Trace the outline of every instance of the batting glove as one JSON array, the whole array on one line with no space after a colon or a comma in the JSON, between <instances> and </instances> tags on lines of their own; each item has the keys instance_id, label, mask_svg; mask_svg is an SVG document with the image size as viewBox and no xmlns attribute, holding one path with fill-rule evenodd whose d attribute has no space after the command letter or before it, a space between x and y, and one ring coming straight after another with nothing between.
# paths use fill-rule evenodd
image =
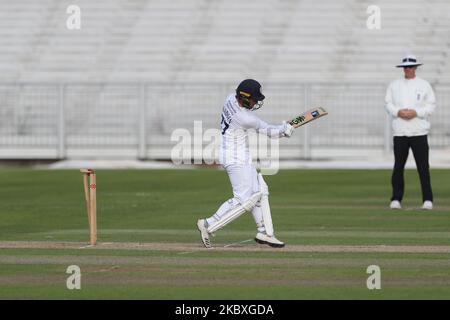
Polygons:
<instances>
[{"instance_id":1,"label":"batting glove","mask_svg":"<svg viewBox=\"0 0 450 320\"><path fill-rule=\"evenodd\" d=\"M292 134L294 130L294 127L290 125L290 124L285 121L283 123L284 128L283 135L283 136L288 138L291 137Z\"/></svg>"}]
</instances>

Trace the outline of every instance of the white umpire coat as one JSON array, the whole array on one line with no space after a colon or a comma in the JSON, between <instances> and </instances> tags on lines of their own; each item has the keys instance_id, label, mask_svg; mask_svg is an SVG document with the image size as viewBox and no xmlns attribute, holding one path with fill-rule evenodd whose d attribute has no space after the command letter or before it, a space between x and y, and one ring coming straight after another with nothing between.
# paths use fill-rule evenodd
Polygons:
<instances>
[{"instance_id":1,"label":"white umpire coat","mask_svg":"<svg viewBox=\"0 0 450 320\"><path fill-rule=\"evenodd\" d=\"M386 92L385 105L386 110L391 117L392 121L393 136L415 136L428 135L430 128L429 116L435 111L436 103L435 96L431 86L428 82L420 78L416 77L412 79L402 78L391 82ZM399 110L404 108L413 109L417 112L417 117L408 120L398 117Z\"/></svg>"}]
</instances>

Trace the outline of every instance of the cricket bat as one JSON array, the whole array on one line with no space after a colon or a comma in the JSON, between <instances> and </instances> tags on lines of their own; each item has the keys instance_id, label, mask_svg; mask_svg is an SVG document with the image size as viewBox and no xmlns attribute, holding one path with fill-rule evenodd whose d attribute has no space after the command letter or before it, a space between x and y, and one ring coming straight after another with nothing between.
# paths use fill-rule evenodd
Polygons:
<instances>
[{"instance_id":1,"label":"cricket bat","mask_svg":"<svg viewBox=\"0 0 450 320\"><path fill-rule=\"evenodd\" d=\"M306 111L300 115L291 120L289 123L291 125L295 128L297 128L312 121L317 119L328 114L326 110L321 107L316 107L318 108L313 108Z\"/></svg>"}]
</instances>

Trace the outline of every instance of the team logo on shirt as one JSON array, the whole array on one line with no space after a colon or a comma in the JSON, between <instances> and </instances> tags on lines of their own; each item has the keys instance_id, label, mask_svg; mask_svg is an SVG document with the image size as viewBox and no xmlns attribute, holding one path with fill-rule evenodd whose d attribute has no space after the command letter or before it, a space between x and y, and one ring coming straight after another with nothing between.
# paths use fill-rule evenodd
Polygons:
<instances>
[{"instance_id":1,"label":"team logo on shirt","mask_svg":"<svg viewBox=\"0 0 450 320\"><path fill-rule=\"evenodd\" d=\"M424 95L425 94L421 91L416 91L416 97L417 101L421 101L421 100Z\"/></svg>"}]
</instances>

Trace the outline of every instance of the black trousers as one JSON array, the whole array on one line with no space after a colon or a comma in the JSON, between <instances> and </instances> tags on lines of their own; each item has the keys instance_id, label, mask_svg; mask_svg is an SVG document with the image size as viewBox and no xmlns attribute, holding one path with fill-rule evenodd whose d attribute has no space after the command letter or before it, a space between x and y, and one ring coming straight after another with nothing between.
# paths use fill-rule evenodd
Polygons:
<instances>
[{"instance_id":1,"label":"black trousers","mask_svg":"<svg viewBox=\"0 0 450 320\"><path fill-rule=\"evenodd\" d=\"M432 192L429 168L429 148L427 135L421 136L412 136L414 137L398 136L394 136L394 150L395 162L391 182L393 191L391 201L394 200L402 201L404 193L404 168L408 157L409 149L411 148L414 156L421 183L422 199L424 201L428 200L433 202L433 196Z\"/></svg>"}]
</instances>

